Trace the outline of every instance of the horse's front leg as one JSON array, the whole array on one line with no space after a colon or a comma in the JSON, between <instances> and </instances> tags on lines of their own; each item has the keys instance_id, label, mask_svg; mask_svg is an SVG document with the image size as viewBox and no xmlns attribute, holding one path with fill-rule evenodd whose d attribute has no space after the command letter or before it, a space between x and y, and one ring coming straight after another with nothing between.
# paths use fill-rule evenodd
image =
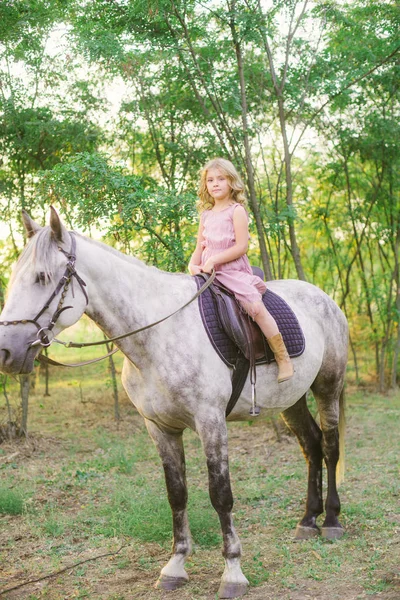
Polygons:
<instances>
[{"instance_id":1,"label":"horse's front leg","mask_svg":"<svg viewBox=\"0 0 400 600\"><path fill-rule=\"evenodd\" d=\"M171 507L173 520L173 553L171 558L161 571L156 587L166 590L174 590L185 584L189 579L184 567L186 557L190 554L192 545L186 507L187 503L187 490L185 468L185 460L182 437L182 432L174 434L163 431L151 421L146 420L147 429L155 444L161 458L164 470L169 503Z\"/></svg>"},{"instance_id":2,"label":"horse's front leg","mask_svg":"<svg viewBox=\"0 0 400 600\"><path fill-rule=\"evenodd\" d=\"M196 422L197 431L201 439L207 462L209 481L209 490L211 502L219 517L223 538L223 554L225 561L225 568L218 593L219 598L236 598L245 594L248 587L248 582L242 572L240 563L241 557L241 544L233 524L232 512L233 502L229 473L227 429L224 415L209 415L205 418Z\"/></svg>"}]
</instances>

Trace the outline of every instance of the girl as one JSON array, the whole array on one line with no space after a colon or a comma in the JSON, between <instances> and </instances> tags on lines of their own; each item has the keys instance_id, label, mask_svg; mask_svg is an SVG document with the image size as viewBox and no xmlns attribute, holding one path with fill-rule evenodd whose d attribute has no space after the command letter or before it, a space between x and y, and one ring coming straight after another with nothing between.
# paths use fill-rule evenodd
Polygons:
<instances>
[{"instance_id":1,"label":"girl","mask_svg":"<svg viewBox=\"0 0 400 600\"><path fill-rule=\"evenodd\" d=\"M275 320L262 303L262 296L266 290L266 284L257 276L253 275L247 254L249 236L247 212L244 207L246 200L244 193L244 186L234 166L230 161L218 157L206 164L201 174L199 193L201 215L196 247L189 264L189 271L193 276L201 272L210 273L214 267L218 280L232 292L248 314L255 320L264 334L275 356L278 367L278 383L289 380L293 375L293 367Z\"/></svg>"}]
</instances>

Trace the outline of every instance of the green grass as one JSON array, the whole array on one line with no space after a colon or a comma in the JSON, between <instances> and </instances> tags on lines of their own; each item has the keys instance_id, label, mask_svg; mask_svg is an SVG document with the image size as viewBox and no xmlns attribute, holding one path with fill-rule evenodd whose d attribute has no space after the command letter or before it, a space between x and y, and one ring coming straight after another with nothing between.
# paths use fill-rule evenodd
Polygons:
<instances>
[{"instance_id":1,"label":"green grass","mask_svg":"<svg viewBox=\"0 0 400 600\"><path fill-rule=\"evenodd\" d=\"M171 539L171 515L168 502L161 488L157 491L146 485L134 481L123 487L118 486L118 489L100 509L98 524L92 523L95 532L109 537L118 536L129 536L144 541L164 542Z\"/></svg>"},{"instance_id":2,"label":"green grass","mask_svg":"<svg viewBox=\"0 0 400 600\"><path fill-rule=\"evenodd\" d=\"M121 408L124 419L119 428L112 420L112 396L104 387L100 370L81 375L60 370L52 376L49 398L42 397L42 379L38 380L30 405L32 439L18 446L18 454L12 462L1 461L0 513L2 517L2 562L11 565L8 579L31 579L86 558L127 545L117 556L88 563L47 584L42 591L27 590L31 598L61 600L72 595L103 600L134 597L159 600L161 596L151 587L169 556L172 524L160 460L140 418L121 393ZM318 597L322 585L333 600L392 593L395 585L399 487L397 426L400 409L400 394L385 397L363 391L348 396L347 472L340 490L342 509L341 519L346 531L344 538L333 543L319 538L300 543L293 543L293 531L303 511L306 486L306 465L294 438L286 437L278 444L268 422L229 424L230 466L234 499L234 519L243 547L242 569L253 587L262 586L256 600L287 600L292 592ZM192 582L184 589L174 593L174 600L205 600L214 596L223 567L221 555L222 542L218 518L209 501L207 474L200 442L193 432L184 432L189 492L189 519L194 541L194 553L187 563ZM1 456L14 454L15 448L9 447ZM0 590L7 585L0 575ZM59 387L54 381L60 371Z\"/></svg>"},{"instance_id":3,"label":"green grass","mask_svg":"<svg viewBox=\"0 0 400 600\"><path fill-rule=\"evenodd\" d=\"M25 494L18 490L9 489L0 484L0 514L7 515L20 515L23 513L25 500Z\"/></svg>"}]
</instances>

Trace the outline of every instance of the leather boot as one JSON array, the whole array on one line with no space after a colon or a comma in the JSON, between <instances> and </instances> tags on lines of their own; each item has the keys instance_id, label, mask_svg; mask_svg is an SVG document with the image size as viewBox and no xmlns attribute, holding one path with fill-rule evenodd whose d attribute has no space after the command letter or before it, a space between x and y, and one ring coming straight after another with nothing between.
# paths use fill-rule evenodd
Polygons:
<instances>
[{"instance_id":1,"label":"leather boot","mask_svg":"<svg viewBox=\"0 0 400 600\"><path fill-rule=\"evenodd\" d=\"M278 374L278 383L284 382L292 377L294 372L292 363L287 351L286 347L281 334L279 333L272 337L267 339L268 344L273 352L279 369Z\"/></svg>"}]
</instances>

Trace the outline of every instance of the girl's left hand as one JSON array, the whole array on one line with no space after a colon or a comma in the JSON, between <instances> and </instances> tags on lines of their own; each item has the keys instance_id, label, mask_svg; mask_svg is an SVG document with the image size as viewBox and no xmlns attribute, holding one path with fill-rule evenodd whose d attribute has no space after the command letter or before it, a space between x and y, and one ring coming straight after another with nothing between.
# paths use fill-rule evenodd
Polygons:
<instances>
[{"instance_id":1,"label":"girl's left hand","mask_svg":"<svg viewBox=\"0 0 400 600\"><path fill-rule=\"evenodd\" d=\"M205 273L211 274L213 269L215 268L215 266L214 262L210 257L206 262L201 268L201 270Z\"/></svg>"}]
</instances>

